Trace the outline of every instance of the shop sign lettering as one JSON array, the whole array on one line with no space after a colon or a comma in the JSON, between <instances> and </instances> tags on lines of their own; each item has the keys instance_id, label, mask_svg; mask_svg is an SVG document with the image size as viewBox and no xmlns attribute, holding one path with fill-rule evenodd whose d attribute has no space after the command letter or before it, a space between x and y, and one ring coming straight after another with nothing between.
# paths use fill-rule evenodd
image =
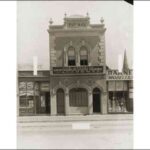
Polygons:
<instances>
[{"instance_id":1,"label":"shop sign lettering","mask_svg":"<svg viewBox=\"0 0 150 150\"><path fill-rule=\"evenodd\" d=\"M103 73L103 66L80 66L78 67L53 67L53 74L71 74L86 73Z\"/></svg>"}]
</instances>

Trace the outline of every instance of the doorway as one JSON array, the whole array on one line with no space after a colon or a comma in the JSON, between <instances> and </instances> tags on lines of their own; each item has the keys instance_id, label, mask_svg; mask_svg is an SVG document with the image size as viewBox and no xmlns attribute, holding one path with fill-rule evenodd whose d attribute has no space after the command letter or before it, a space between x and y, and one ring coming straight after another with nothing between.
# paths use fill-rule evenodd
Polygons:
<instances>
[{"instance_id":1,"label":"doorway","mask_svg":"<svg viewBox=\"0 0 150 150\"><path fill-rule=\"evenodd\" d=\"M50 114L50 92L45 92L45 104L46 102L45 108L45 112L46 114Z\"/></svg>"},{"instance_id":2,"label":"doorway","mask_svg":"<svg viewBox=\"0 0 150 150\"><path fill-rule=\"evenodd\" d=\"M40 115L41 113L41 115L50 114L50 92L42 92L38 98L36 100L36 113Z\"/></svg>"},{"instance_id":3,"label":"doorway","mask_svg":"<svg viewBox=\"0 0 150 150\"><path fill-rule=\"evenodd\" d=\"M65 113L65 106L64 95L65 97L63 89L58 89L57 92L57 114L60 115L64 115Z\"/></svg>"},{"instance_id":4,"label":"doorway","mask_svg":"<svg viewBox=\"0 0 150 150\"><path fill-rule=\"evenodd\" d=\"M100 113L101 111L101 93L99 89L97 88L96 87L93 91L93 113Z\"/></svg>"}]
</instances>

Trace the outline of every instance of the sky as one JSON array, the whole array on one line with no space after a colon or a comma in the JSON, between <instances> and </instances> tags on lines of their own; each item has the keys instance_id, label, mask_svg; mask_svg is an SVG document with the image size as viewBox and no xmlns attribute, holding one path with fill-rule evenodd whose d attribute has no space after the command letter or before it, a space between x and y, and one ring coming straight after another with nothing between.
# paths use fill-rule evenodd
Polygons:
<instances>
[{"instance_id":1,"label":"sky","mask_svg":"<svg viewBox=\"0 0 150 150\"><path fill-rule=\"evenodd\" d=\"M33 56L38 56L38 64L43 66L43 68L49 69L49 36L47 30L49 25L49 21L52 17L54 25L62 25L65 12L69 16L75 14L83 15L86 16L87 11L89 14L91 24L99 24L102 16L104 18L104 22L106 29L105 37L106 57L106 63L110 68L114 69L118 68L118 55L124 55L124 51L126 50L128 61L129 67L132 68L133 62L133 6L123 1L18 1L17 4L17 63L22 65L27 64L32 64L33 60Z\"/></svg>"}]
</instances>

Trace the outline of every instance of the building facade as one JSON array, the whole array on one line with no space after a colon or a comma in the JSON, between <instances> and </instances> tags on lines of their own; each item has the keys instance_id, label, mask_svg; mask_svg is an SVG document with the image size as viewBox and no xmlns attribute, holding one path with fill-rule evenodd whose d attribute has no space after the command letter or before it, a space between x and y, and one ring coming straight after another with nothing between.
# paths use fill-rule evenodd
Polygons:
<instances>
[{"instance_id":1,"label":"building facade","mask_svg":"<svg viewBox=\"0 0 150 150\"><path fill-rule=\"evenodd\" d=\"M33 71L18 71L18 79L19 115L88 115L97 114L120 113L133 113L133 87L132 70L129 69L127 65L127 57L124 58L124 69L121 73L116 70L112 70L106 65L105 42L105 33L106 29L102 18L100 24L90 24L90 19L88 15L86 16L74 15L69 17L65 16L63 25L54 25L51 19L48 31L49 35L50 70L39 70L37 75L33 75Z\"/></svg>"}]
</instances>

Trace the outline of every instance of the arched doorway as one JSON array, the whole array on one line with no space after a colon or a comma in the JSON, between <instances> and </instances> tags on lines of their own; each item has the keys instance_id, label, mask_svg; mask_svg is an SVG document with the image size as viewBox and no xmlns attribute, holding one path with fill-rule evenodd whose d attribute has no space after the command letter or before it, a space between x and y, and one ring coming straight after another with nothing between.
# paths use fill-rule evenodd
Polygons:
<instances>
[{"instance_id":1,"label":"arched doorway","mask_svg":"<svg viewBox=\"0 0 150 150\"><path fill-rule=\"evenodd\" d=\"M100 113L101 111L101 93L99 89L98 88L94 88L93 93L93 113Z\"/></svg>"},{"instance_id":2,"label":"arched doorway","mask_svg":"<svg viewBox=\"0 0 150 150\"><path fill-rule=\"evenodd\" d=\"M63 114L61 115L65 114L65 103L64 98L65 94L64 96L64 90L62 89L58 89L57 92L57 114L61 114L59 115Z\"/></svg>"}]
</instances>

